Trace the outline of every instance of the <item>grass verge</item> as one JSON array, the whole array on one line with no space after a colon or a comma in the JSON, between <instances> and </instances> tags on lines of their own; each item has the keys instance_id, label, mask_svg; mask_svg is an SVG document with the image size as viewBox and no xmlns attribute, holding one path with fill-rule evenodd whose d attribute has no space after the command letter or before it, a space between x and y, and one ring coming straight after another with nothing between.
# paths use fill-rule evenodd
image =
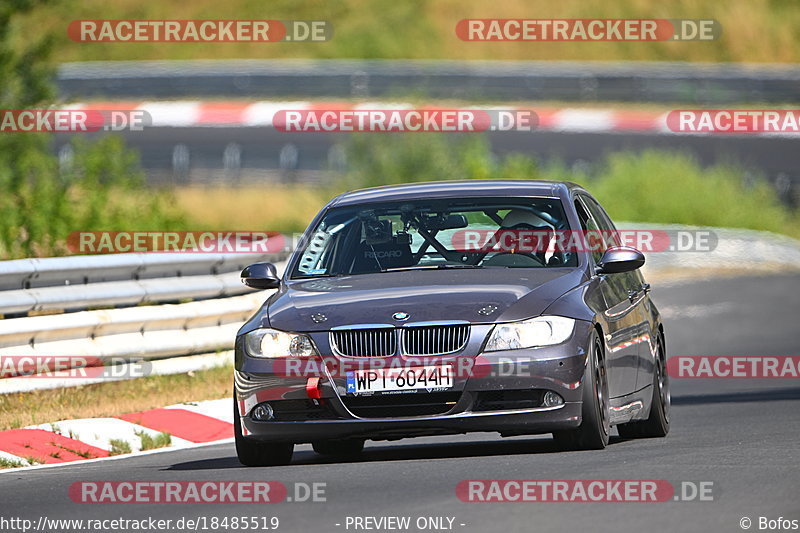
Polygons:
<instances>
[{"instance_id":1,"label":"grass verge","mask_svg":"<svg viewBox=\"0 0 800 533\"><path fill-rule=\"evenodd\" d=\"M269 184L262 186L244 186L240 187L220 186L191 186L179 187L174 190L175 205L181 212L186 213L191 222L191 230L228 230L251 231L274 230L288 232L300 232L304 229L328 198L317 189L307 186L294 186Z\"/></svg>"},{"instance_id":2,"label":"grass verge","mask_svg":"<svg viewBox=\"0 0 800 533\"><path fill-rule=\"evenodd\" d=\"M115 455L127 454L132 452L131 446L127 441L120 439L110 439L109 442L111 446L110 455L114 456Z\"/></svg>"},{"instance_id":3,"label":"grass verge","mask_svg":"<svg viewBox=\"0 0 800 533\"><path fill-rule=\"evenodd\" d=\"M61 420L100 417L110 417L132 412L163 407L167 405L185 402L219 399L231 394L232 366L226 366L197 372L165 376L152 376L133 380L104 383L79 387L0 395L0 431Z\"/></svg>"},{"instance_id":4,"label":"grass verge","mask_svg":"<svg viewBox=\"0 0 800 533\"><path fill-rule=\"evenodd\" d=\"M23 40L33 35L52 34L55 41L54 56L58 61L71 60L304 58L355 58L378 59L424 58L470 59L612 60L783 62L794 63L800 61L800 11L791 0L729 0L723 3L712 0L681 0L677 2L653 2L649 0L563 0L557 3L546 0L509 0L489 4L481 0L396 1L388 0L344 0L337 2L274 0L266 4L249 0L233 0L222 3L215 0L199 0L177 4L170 2L142 2L138 0L85 0L81 2L56 2L44 4L25 18L16 36ZM71 41L66 30L69 21L98 18L98 12L105 19L228 19L327 20L333 27L333 38L325 42L284 42L265 45L258 42L213 42L183 43L157 42L86 44ZM455 23L464 18L615 18L716 19L722 27L722 34L714 41L687 41L645 42L641 41L549 42L520 41L483 43L461 41L455 33Z\"/></svg>"},{"instance_id":5,"label":"grass verge","mask_svg":"<svg viewBox=\"0 0 800 533\"><path fill-rule=\"evenodd\" d=\"M171 434L164 432L158 434L154 437L144 431L135 433L139 436L141 443L141 450L143 451L166 447L171 445Z\"/></svg>"},{"instance_id":6,"label":"grass verge","mask_svg":"<svg viewBox=\"0 0 800 533\"><path fill-rule=\"evenodd\" d=\"M12 460L4 458L0 458L0 469L12 468L16 468L25 466L25 464L20 461Z\"/></svg>"},{"instance_id":7,"label":"grass verge","mask_svg":"<svg viewBox=\"0 0 800 533\"><path fill-rule=\"evenodd\" d=\"M328 200L339 192L366 187L423 181L472 178L495 179L499 178L565 180L577 182L594 194L614 220L622 221L738 228L766 231L800 238L800 211L781 204L772 186L762 177L754 174L733 162L704 167L691 154L674 151L653 150L615 152L592 164L571 168L556 161L542 162L523 154L514 153L499 157L493 154L486 140L479 137L446 138L414 134L403 136L353 136L347 149L348 171L332 184L315 187L265 185L226 189L193 187L179 189L174 193L181 208L197 226L205 224L214 229L272 230L286 232L301 231Z\"/></svg>"}]
</instances>

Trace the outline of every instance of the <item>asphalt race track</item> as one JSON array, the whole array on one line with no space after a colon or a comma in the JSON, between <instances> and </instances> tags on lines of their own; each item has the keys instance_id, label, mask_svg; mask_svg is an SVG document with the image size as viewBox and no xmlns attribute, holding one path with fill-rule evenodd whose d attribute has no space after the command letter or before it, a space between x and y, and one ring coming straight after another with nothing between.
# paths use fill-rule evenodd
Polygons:
<instances>
[{"instance_id":1,"label":"asphalt race track","mask_svg":"<svg viewBox=\"0 0 800 533\"><path fill-rule=\"evenodd\" d=\"M558 452L547 437L502 439L488 434L369 443L361 460L343 463L323 461L306 444L297 449L291 466L264 469L242 467L236 460L232 443L114 460L0 474L0 494L5 516L63 518L172 518L206 516L278 516L281 531L303 532L354 531L345 527L347 516L410 516L413 523L419 516L454 517L453 530L467 532L638 531L741 532L740 519L750 517L753 531L759 531L759 517L800 519L800 447L796 441L800 432L800 383L796 379L746 380L673 380L672 432L666 439L624 442L614 436L608 449L598 452ZM800 311L800 273L773 276L726 279L654 287L653 298L664 314L669 355L800 355L796 324ZM324 482L327 501L268 505L76 504L66 494L71 483L82 480L274 480L284 482L292 496L294 483ZM675 501L655 503L465 503L456 498L455 485L463 479L641 479L667 480L678 489L682 482L713 482L713 501ZM682 316L685 306L692 306L690 316Z\"/></svg>"}]
</instances>

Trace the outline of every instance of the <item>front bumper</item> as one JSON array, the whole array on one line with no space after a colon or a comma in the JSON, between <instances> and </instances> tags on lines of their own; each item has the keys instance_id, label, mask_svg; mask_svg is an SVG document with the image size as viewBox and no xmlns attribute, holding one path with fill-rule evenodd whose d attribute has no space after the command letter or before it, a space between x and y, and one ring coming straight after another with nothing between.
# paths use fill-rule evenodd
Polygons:
<instances>
[{"instance_id":1,"label":"front bumper","mask_svg":"<svg viewBox=\"0 0 800 533\"><path fill-rule=\"evenodd\" d=\"M359 406L372 397L358 399L346 394L344 377L332 374L323 365L318 372L320 399L310 399L306 387L310 376L292 377L276 370L276 361L248 357L239 338L236 345L235 396L244 436L261 441L302 443L330 439L357 438L380 440L419 436L458 434L472 432L499 432L504 435L537 434L578 427L581 421L582 381L586 363L586 341L592 326L587 322L578 322L573 337L559 346L480 354L481 345L468 345L462 353L450 359L471 358L470 375L456 375L453 388L444 393L421 393L393 395L375 400L386 408ZM254 407L264 401L276 406L287 404L300 405L305 409L300 417L277 417L273 420L259 422L250 416ZM502 402L486 403L486 398L529 392L539 399L545 391L557 392L564 400L564 404L552 407L527 403ZM445 397L448 405L432 413L416 412L410 416L401 404ZM319 349L324 353L323 339L314 338ZM478 331L476 337L485 338L485 332ZM437 362L447 363L449 358L440 358Z\"/></svg>"},{"instance_id":2,"label":"front bumper","mask_svg":"<svg viewBox=\"0 0 800 533\"><path fill-rule=\"evenodd\" d=\"M570 402L558 407L513 411L470 413L403 418L371 419L350 419L286 422L259 422L247 417L242 417L243 431L249 438L263 441L304 443L318 440L356 438L379 440L391 440L409 437L460 434L471 432L498 432L506 436L513 435L549 433L556 430L574 428L580 424L581 403Z\"/></svg>"}]
</instances>

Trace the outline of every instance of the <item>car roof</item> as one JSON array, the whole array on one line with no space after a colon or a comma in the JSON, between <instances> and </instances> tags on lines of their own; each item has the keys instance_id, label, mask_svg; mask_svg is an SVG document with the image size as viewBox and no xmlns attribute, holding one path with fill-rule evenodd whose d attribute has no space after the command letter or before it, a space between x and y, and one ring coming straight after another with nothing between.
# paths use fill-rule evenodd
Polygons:
<instances>
[{"instance_id":1,"label":"car roof","mask_svg":"<svg viewBox=\"0 0 800 533\"><path fill-rule=\"evenodd\" d=\"M566 181L499 179L485 180L474 179L470 180L460 180L421 182L376 187L356 190L339 195L329 203L329 207L335 207L382 201L427 198L468 197L540 196L566 197L571 189L581 189L579 185Z\"/></svg>"}]
</instances>

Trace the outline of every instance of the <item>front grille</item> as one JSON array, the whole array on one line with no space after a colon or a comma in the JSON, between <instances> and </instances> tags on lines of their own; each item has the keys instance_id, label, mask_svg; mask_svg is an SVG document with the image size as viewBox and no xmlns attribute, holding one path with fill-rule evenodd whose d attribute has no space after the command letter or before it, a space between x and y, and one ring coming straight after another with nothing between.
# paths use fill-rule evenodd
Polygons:
<instances>
[{"instance_id":1,"label":"front grille","mask_svg":"<svg viewBox=\"0 0 800 533\"><path fill-rule=\"evenodd\" d=\"M450 325L424 326L414 326L403 328L403 350L406 355L441 355L455 352L463 349L468 340L470 329L469 324L452 324Z\"/></svg>"},{"instance_id":2,"label":"front grille","mask_svg":"<svg viewBox=\"0 0 800 533\"><path fill-rule=\"evenodd\" d=\"M337 330L331 331L331 342L336 351L342 355L356 357L383 357L393 355L397 349L397 342L394 328L353 329Z\"/></svg>"},{"instance_id":3,"label":"front grille","mask_svg":"<svg viewBox=\"0 0 800 533\"><path fill-rule=\"evenodd\" d=\"M274 411L274 419L277 421L299 421L316 420L333 419L338 418L327 400L320 400L317 404L311 400L301 399L296 400L278 400L269 402Z\"/></svg>"},{"instance_id":4,"label":"front grille","mask_svg":"<svg viewBox=\"0 0 800 533\"><path fill-rule=\"evenodd\" d=\"M446 413L453 408L461 396L461 392L434 392L428 393L394 394L374 396L344 397L342 399L347 408L358 417L367 418L378 418L426 416Z\"/></svg>"}]
</instances>

